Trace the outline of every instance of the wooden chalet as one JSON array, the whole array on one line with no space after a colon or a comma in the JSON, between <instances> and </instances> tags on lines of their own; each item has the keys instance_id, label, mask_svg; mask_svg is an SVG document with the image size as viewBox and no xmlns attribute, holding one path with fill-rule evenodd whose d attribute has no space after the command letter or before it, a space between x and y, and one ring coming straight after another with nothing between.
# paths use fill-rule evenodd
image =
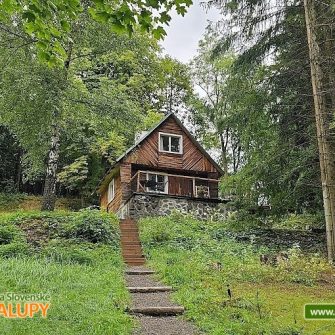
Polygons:
<instances>
[{"instance_id":1,"label":"wooden chalet","mask_svg":"<svg viewBox=\"0 0 335 335\"><path fill-rule=\"evenodd\" d=\"M219 202L218 191L219 178L223 175L223 171L189 132L177 117L173 114L169 114L162 121L149 131L141 134L134 145L118 158L116 162L108 172L98 187L101 208L114 212L119 213L128 201L136 194L152 194L169 197L197 199L204 201Z\"/></svg>"}]
</instances>

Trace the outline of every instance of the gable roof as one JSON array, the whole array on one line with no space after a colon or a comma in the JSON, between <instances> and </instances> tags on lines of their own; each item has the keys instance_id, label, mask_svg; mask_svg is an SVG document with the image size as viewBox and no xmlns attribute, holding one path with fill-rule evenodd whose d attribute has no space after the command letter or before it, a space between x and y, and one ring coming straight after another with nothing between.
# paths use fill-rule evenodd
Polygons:
<instances>
[{"instance_id":1,"label":"gable roof","mask_svg":"<svg viewBox=\"0 0 335 335\"><path fill-rule=\"evenodd\" d=\"M221 168L202 146L186 128L178 118L172 113L171 113L166 116L156 125L152 128L132 146L128 149L120 156L116 160L103 179L99 184L98 189L102 184L107 175L109 175L111 171L115 168L115 166L125 158L143 142L153 133L166 121L171 118L172 118L189 138L192 142L217 170L223 176L224 172Z\"/></svg>"},{"instance_id":2,"label":"gable roof","mask_svg":"<svg viewBox=\"0 0 335 335\"><path fill-rule=\"evenodd\" d=\"M156 125L151 129L141 138L123 154L119 157L117 158L115 163L113 166L127 156L138 146L146 139L157 129L167 120L172 117L174 120L186 134L190 139L191 141L201 152L215 167L222 176L224 173L222 169L194 137L186 128L178 118L172 113L170 113L165 117Z\"/></svg>"}]
</instances>

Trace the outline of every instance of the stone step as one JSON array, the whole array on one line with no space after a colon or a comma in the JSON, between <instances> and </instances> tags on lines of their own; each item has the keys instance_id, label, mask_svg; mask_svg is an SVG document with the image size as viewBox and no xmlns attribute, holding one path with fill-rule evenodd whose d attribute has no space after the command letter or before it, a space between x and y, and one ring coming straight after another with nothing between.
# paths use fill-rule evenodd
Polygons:
<instances>
[{"instance_id":1,"label":"stone step","mask_svg":"<svg viewBox=\"0 0 335 335\"><path fill-rule=\"evenodd\" d=\"M174 289L170 286L152 286L150 287L128 287L129 292L132 293L148 293L165 292L170 292Z\"/></svg>"},{"instance_id":2,"label":"stone step","mask_svg":"<svg viewBox=\"0 0 335 335\"><path fill-rule=\"evenodd\" d=\"M125 263L130 266L136 266L145 265L145 260L131 261L124 260Z\"/></svg>"},{"instance_id":3,"label":"stone step","mask_svg":"<svg viewBox=\"0 0 335 335\"><path fill-rule=\"evenodd\" d=\"M167 316L178 315L183 314L185 310L184 307L180 306L160 307L162 306L152 306L150 307L137 307L131 308L130 307L129 312L133 314L139 314L155 316Z\"/></svg>"},{"instance_id":4,"label":"stone step","mask_svg":"<svg viewBox=\"0 0 335 335\"><path fill-rule=\"evenodd\" d=\"M126 274L131 275L148 275L155 274L155 271L151 270L141 269L128 269L127 271L126 269Z\"/></svg>"}]
</instances>

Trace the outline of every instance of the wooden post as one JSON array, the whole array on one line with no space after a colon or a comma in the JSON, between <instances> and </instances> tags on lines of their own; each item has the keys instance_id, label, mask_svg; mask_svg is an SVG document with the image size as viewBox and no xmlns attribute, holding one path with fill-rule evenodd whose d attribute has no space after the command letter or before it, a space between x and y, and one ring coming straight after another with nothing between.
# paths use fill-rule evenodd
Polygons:
<instances>
[{"instance_id":1,"label":"wooden post","mask_svg":"<svg viewBox=\"0 0 335 335\"><path fill-rule=\"evenodd\" d=\"M195 178L192 178L193 184L193 197L197 196L196 195L195 181Z\"/></svg>"},{"instance_id":2,"label":"wooden post","mask_svg":"<svg viewBox=\"0 0 335 335\"><path fill-rule=\"evenodd\" d=\"M324 208L326 225L328 257L329 262L333 263L335 259L335 182L334 157L331 145L330 131L329 127L330 125L329 116L327 112L326 97L324 87L324 77L321 65L322 58L317 38L317 26L315 4L314 0L304 0L306 26L309 50L311 73L311 77L313 93L317 133L319 155L322 187Z\"/></svg>"}]
</instances>

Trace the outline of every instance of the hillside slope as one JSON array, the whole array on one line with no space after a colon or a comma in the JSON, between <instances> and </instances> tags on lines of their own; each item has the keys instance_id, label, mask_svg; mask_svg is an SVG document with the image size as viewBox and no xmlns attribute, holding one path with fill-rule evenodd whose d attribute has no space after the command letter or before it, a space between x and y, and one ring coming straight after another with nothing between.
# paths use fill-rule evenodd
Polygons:
<instances>
[{"instance_id":1,"label":"hillside slope","mask_svg":"<svg viewBox=\"0 0 335 335\"><path fill-rule=\"evenodd\" d=\"M187 317L195 322L206 334L217 335L254 335L258 334L269 335L330 335L335 333L334 321L306 321L303 316L304 303L323 302L333 303L335 299L334 286L334 271L327 263L322 254L311 253L300 249L296 244L281 252L277 252L281 246L274 240L271 246L262 245L260 240L255 241L252 237L248 241L238 242L225 223L201 222L175 215L167 218L159 218L145 219L140 222L141 237L146 255L151 267L158 271L159 277L164 283L176 287L175 301L185 306L187 310ZM260 263L261 254L271 260L265 264ZM279 255L287 255L288 258L278 258Z\"/></svg>"}]
</instances>

